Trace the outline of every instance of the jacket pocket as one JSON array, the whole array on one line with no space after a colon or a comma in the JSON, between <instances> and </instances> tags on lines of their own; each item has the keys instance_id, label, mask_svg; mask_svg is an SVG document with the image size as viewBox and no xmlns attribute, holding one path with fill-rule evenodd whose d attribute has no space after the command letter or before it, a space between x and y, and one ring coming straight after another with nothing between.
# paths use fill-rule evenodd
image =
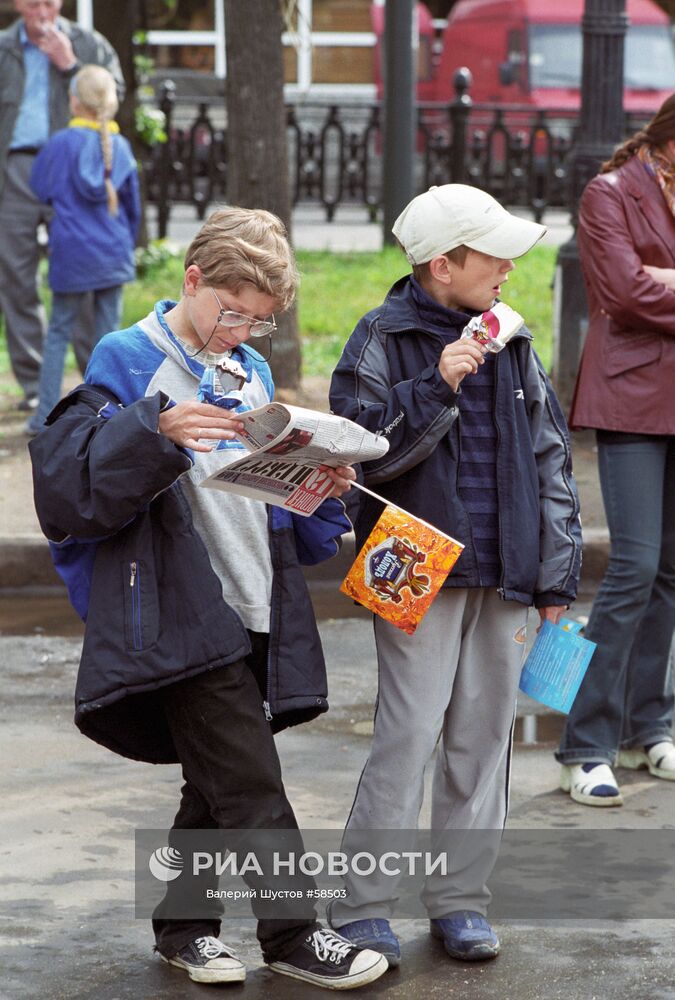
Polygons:
<instances>
[{"instance_id":1,"label":"jacket pocket","mask_svg":"<svg viewBox=\"0 0 675 1000\"><path fill-rule=\"evenodd\" d=\"M124 617L125 645L128 650L141 651L153 645L157 641L159 620L156 582L154 573L144 560L127 560L122 563L122 578L124 598Z\"/></svg>"},{"instance_id":2,"label":"jacket pocket","mask_svg":"<svg viewBox=\"0 0 675 1000\"><path fill-rule=\"evenodd\" d=\"M636 333L628 332L615 334L610 331L605 347L604 356L606 372L609 377L614 377L630 370L636 369L646 365L656 363L660 360L663 348L663 341L660 336L650 333Z\"/></svg>"}]
</instances>

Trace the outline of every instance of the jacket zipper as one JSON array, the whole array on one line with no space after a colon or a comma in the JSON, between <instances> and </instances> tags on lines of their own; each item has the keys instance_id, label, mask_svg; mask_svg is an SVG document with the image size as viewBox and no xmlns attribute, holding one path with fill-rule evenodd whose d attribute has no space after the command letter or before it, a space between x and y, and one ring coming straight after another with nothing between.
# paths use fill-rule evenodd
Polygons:
<instances>
[{"instance_id":1,"label":"jacket zipper","mask_svg":"<svg viewBox=\"0 0 675 1000\"><path fill-rule=\"evenodd\" d=\"M141 617L140 598L140 575L138 565L136 561L132 561L129 565L130 573L129 581L132 625L133 645L134 649L142 649Z\"/></svg>"},{"instance_id":2,"label":"jacket zipper","mask_svg":"<svg viewBox=\"0 0 675 1000\"><path fill-rule=\"evenodd\" d=\"M502 542L502 524L500 494L499 486L500 482L499 475L499 462L502 438L500 426L497 416L498 378L499 372L499 354L495 357L494 376L494 393L493 404L494 422L496 429L496 433L497 445L495 463L495 474L497 486L498 526L498 544L500 564L500 581L497 589L498 593L502 600L506 600L504 587L505 567Z\"/></svg>"}]
</instances>

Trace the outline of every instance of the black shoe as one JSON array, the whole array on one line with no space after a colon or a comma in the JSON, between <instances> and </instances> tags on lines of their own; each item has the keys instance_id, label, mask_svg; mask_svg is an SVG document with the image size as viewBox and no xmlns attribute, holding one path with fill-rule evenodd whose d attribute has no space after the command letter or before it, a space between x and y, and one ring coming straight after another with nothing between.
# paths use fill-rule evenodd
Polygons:
<instances>
[{"instance_id":1,"label":"black shoe","mask_svg":"<svg viewBox=\"0 0 675 1000\"><path fill-rule=\"evenodd\" d=\"M235 953L218 939L212 936L205 936L196 939L170 958L161 957L165 962L187 971L191 980L201 983L212 983L241 982L245 980L246 972L244 964L236 957Z\"/></svg>"},{"instance_id":2,"label":"black shoe","mask_svg":"<svg viewBox=\"0 0 675 1000\"><path fill-rule=\"evenodd\" d=\"M338 990L355 988L373 981L385 973L388 968L387 960L383 955L370 950L360 950L333 930L319 928L311 934L284 960L270 963L269 968L276 972L330 989Z\"/></svg>"},{"instance_id":3,"label":"black shoe","mask_svg":"<svg viewBox=\"0 0 675 1000\"><path fill-rule=\"evenodd\" d=\"M33 395L28 395L19 401L16 408L20 412L32 412L37 409L39 401L37 394Z\"/></svg>"}]
</instances>

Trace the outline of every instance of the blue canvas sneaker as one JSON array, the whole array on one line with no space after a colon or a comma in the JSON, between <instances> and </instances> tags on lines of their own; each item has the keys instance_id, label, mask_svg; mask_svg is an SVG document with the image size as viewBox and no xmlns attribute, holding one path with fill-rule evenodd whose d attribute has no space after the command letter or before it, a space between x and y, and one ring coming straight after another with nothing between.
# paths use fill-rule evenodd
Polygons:
<instances>
[{"instance_id":1,"label":"blue canvas sneaker","mask_svg":"<svg viewBox=\"0 0 675 1000\"><path fill-rule=\"evenodd\" d=\"M499 940L485 917L480 913L473 911L457 911L449 913L446 917L430 920L430 929L433 937L443 940L445 950L451 957L464 961L478 961L492 959L498 955L500 948Z\"/></svg>"},{"instance_id":2,"label":"blue canvas sneaker","mask_svg":"<svg viewBox=\"0 0 675 1000\"><path fill-rule=\"evenodd\" d=\"M337 928L339 934L359 949L366 949L378 952L385 956L390 968L400 965L400 945L387 920L382 918L356 920Z\"/></svg>"}]
</instances>

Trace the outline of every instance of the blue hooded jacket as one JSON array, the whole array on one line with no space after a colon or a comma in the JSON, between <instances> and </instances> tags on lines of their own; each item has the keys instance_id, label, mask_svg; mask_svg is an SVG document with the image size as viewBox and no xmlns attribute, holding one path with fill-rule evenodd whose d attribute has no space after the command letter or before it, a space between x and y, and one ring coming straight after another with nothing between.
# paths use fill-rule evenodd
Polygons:
<instances>
[{"instance_id":1,"label":"blue hooded jacket","mask_svg":"<svg viewBox=\"0 0 675 1000\"><path fill-rule=\"evenodd\" d=\"M97 128L77 125L69 127L54 134L36 157L31 176L31 186L37 197L53 207L54 213L50 228L49 284L53 291L63 293L83 292L120 285L135 278L134 250L140 217L140 199L136 162L129 144L120 134L111 134L112 150L112 183L118 193L119 205L117 216L108 211L100 133Z\"/></svg>"},{"instance_id":2,"label":"blue hooded jacket","mask_svg":"<svg viewBox=\"0 0 675 1000\"><path fill-rule=\"evenodd\" d=\"M96 346L83 384L60 402L47 419L47 427L30 442L36 510L58 571L68 588L70 601L87 624L76 688L76 724L83 734L125 757L159 763L178 761L177 752L164 715L161 688L208 670L225 667L249 653L249 636L239 615L228 605L180 481L193 464L194 454L157 432L160 412L174 403L152 380L170 354L184 353L162 319L171 302L159 302L154 309L164 336L151 341L147 324L107 334ZM274 732L314 718L328 709L326 668L311 601L301 568L334 556L349 525L341 500L329 498L308 518L277 507L268 508L268 538L272 575L267 684L263 706ZM260 355L244 344L238 350L268 401L274 391L270 372ZM203 367L190 358L196 390Z\"/></svg>"}]
</instances>

